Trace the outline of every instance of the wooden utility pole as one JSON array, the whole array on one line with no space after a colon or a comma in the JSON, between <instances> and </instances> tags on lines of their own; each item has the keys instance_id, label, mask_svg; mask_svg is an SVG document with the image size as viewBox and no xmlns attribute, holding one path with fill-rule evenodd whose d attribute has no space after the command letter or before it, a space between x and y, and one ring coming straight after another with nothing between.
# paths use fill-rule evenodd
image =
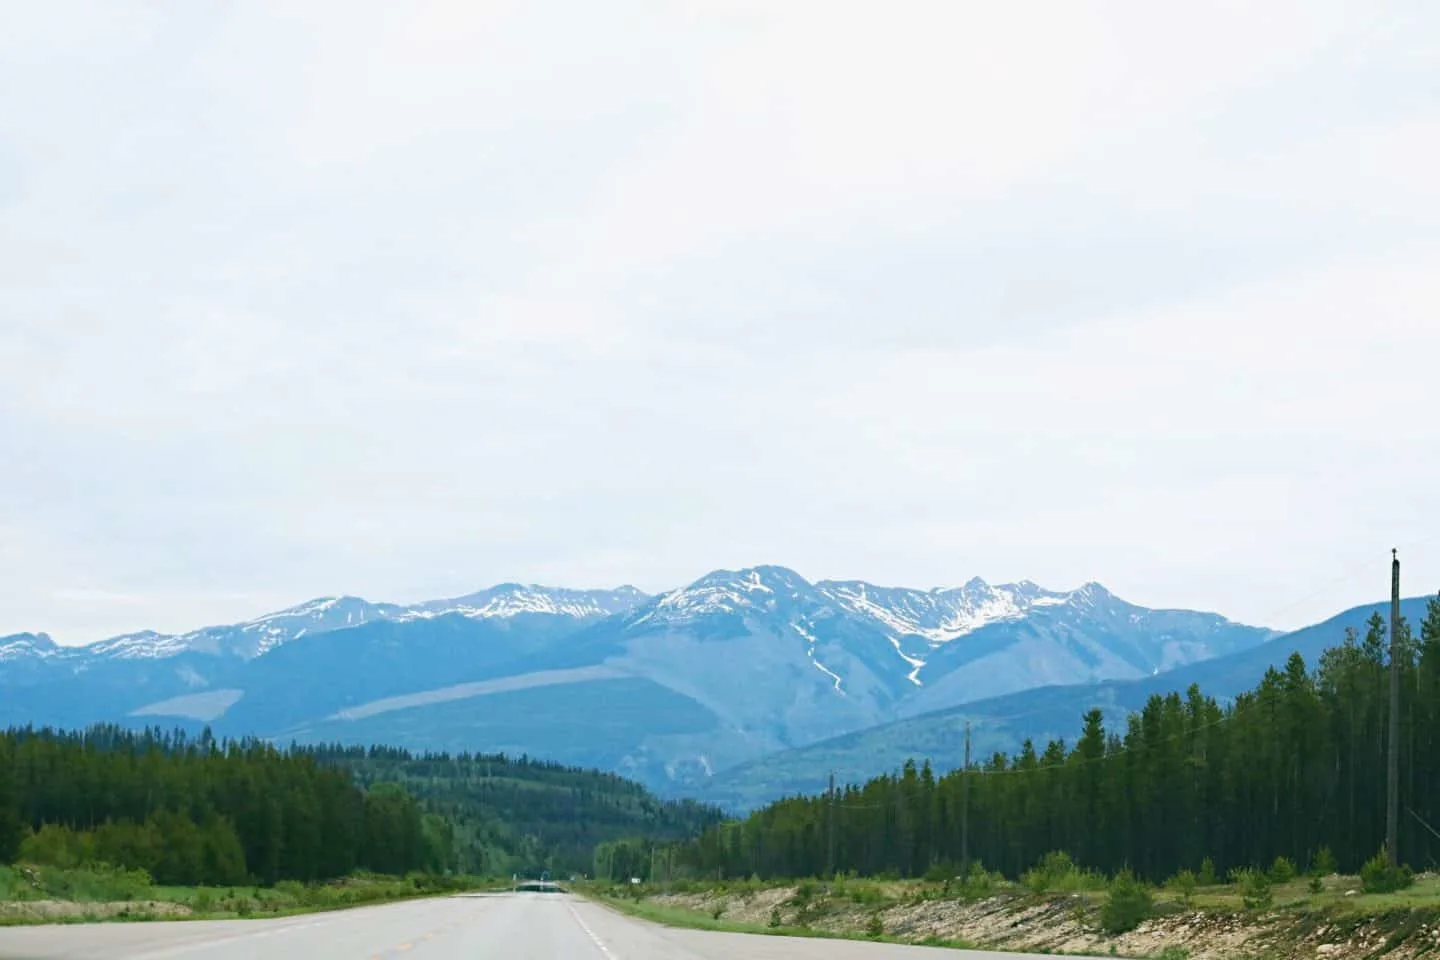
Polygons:
<instances>
[{"instance_id":1,"label":"wooden utility pole","mask_svg":"<svg viewBox=\"0 0 1440 960\"><path fill-rule=\"evenodd\" d=\"M829 778L828 832L827 878L833 879L836 871L836 796L835 777L832 769Z\"/></svg>"},{"instance_id":2,"label":"wooden utility pole","mask_svg":"<svg viewBox=\"0 0 1440 960\"><path fill-rule=\"evenodd\" d=\"M969 840L969 789L971 757L971 724L967 719L965 731L964 762L962 777L962 881L968 885L970 871Z\"/></svg>"},{"instance_id":3,"label":"wooden utility pole","mask_svg":"<svg viewBox=\"0 0 1440 960\"><path fill-rule=\"evenodd\" d=\"M1392 550L1392 573L1390 629L1390 678L1386 830L1386 847L1388 862L1391 867L1398 865L1399 759L1400 703L1400 660L1402 654L1400 636L1400 566L1397 550Z\"/></svg>"}]
</instances>

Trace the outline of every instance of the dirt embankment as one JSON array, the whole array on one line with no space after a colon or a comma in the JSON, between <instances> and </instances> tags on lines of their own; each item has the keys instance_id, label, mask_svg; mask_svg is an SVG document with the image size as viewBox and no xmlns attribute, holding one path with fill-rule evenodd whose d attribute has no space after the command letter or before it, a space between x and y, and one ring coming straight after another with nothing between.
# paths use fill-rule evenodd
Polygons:
<instances>
[{"instance_id":1,"label":"dirt embankment","mask_svg":"<svg viewBox=\"0 0 1440 960\"><path fill-rule=\"evenodd\" d=\"M1032 952L1151 957L1173 948L1184 951L1190 960L1247 960L1259 956L1281 960L1344 960L1381 957L1402 960L1440 955L1440 909L1406 909L1371 915L1342 912L1272 912L1256 915L1239 912L1183 910L1146 920L1134 931L1111 937L1099 932L1099 898L1076 895L1045 897L1005 894L974 902L940 899L863 904L832 896L797 902L797 888L780 888L749 893L678 894L654 897L654 902L736 922L765 925L777 921L831 932L864 933L879 919L887 935L918 942L933 937L1000 949Z\"/></svg>"}]
</instances>

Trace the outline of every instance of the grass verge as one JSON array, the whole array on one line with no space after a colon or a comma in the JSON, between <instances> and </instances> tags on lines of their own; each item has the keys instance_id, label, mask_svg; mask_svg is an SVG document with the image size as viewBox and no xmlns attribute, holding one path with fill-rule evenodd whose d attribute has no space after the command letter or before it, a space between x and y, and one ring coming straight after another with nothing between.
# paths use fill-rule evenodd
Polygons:
<instances>
[{"instance_id":1,"label":"grass verge","mask_svg":"<svg viewBox=\"0 0 1440 960\"><path fill-rule=\"evenodd\" d=\"M822 930L810 927L787 925L774 926L725 920L701 912L651 903L611 897L591 890L577 892L622 914L666 926L717 932L773 936L850 940L910 945L934 946L955 949L976 949L975 945L964 941L937 938L915 941L883 934L877 935Z\"/></svg>"},{"instance_id":2,"label":"grass verge","mask_svg":"<svg viewBox=\"0 0 1440 960\"><path fill-rule=\"evenodd\" d=\"M274 886L212 887L156 886L142 871L124 871L101 867L68 869L21 865L0 868L0 926L111 921L192 920L275 918L461 892L503 889L503 882L475 877L444 877L415 874L403 878L361 874L325 883L282 882Z\"/></svg>"}]
</instances>

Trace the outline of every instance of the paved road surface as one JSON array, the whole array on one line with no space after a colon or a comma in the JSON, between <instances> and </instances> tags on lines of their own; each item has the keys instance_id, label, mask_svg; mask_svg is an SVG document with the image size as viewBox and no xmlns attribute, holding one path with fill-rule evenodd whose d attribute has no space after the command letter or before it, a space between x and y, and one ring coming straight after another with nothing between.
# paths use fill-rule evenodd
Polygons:
<instances>
[{"instance_id":1,"label":"paved road surface","mask_svg":"<svg viewBox=\"0 0 1440 960\"><path fill-rule=\"evenodd\" d=\"M1023 960L1023 955L961 952L848 941L785 938L671 929L640 922L571 896L536 894L503 894L434 899L276 920L123 923L0 928L0 960L167 960L192 957L201 960L564 960L950 960Z\"/></svg>"}]
</instances>

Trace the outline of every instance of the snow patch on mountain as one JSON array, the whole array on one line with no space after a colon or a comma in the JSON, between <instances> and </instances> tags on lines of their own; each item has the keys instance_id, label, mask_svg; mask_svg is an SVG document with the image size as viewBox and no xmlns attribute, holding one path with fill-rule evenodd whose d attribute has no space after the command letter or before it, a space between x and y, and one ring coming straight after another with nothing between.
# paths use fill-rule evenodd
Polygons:
<instances>
[{"instance_id":1,"label":"snow patch on mountain","mask_svg":"<svg viewBox=\"0 0 1440 960\"><path fill-rule=\"evenodd\" d=\"M627 611L648 598L634 587L593 591L554 589L535 585L505 584L461 598L433 601L407 606L372 602L353 596L324 597L233 625L214 626L178 635L142 631L76 647L57 647L45 636L42 644L29 635L0 639L0 662L28 655L80 660L161 660L192 652L252 660L299 638L365 625L377 621L427 619L454 613L475 619L507 618L525 614L544 614L582 619L597 619Z\"/></svg>"},{"instance_id":2,"label":"snow patch on mountain","mask_svg":"<svg viewBox=\"0 0 1440 960\"><path fill-rule=\"evenodd\" d=\"M418 619L455 614L477 619L502 619L527 614L537 614L572 617L578 619L599 618L627 611L647 599L645 594L629 586L610 591L565 590L534 585L503 584L494 588L454 600L435 601L410 608L399 615L400 620Z\"/></svg>"},{"instance_id":3,"label":"snow patch on mountain","mask_svg":"<svg viewBox=\"0 0 1440 960\"><path fill-rule=\"evenodd\" d=\"M816 587L847 612L869 619L900 636L917 636L925 639L932 647L947 643L995 622L1023 619L1032 607L1067 603L1070 595L1046 591L1028 582L993 587L976 577L960 588L923 591L903 588L883 588L859 581L822 581Z\"/></svg>"},{"instance_id":4,"label":"snow patch on mountain","mask_svg":"<svg viewBox=\"0 0 1440 960\"><path fill-rule=\"evenodd\" d=\"M919 673L926 663L924 659L914 657L905 653L901 645L900 638L893 636L886 637L892 645L897 655L913 668L906 679L916 686L922 686L923 682L919 678Z\"/></svg>"},{"instance_id":5,"label":"snow patch on mountain","mask_svg":"<svg viewBox=\"0 0 1440 960\"><path fill-rule=\"evenodd\" d=\"M822 581L812 584L793 571L778 566L760 566L739 570L717 570L682 588L662 594L634 611L623 627L684 632L712 618L739 618L749 631L796 631L813 649L817 633L828 638L841 622L886 642L898 660L896 678L902 676L913 687L925 686L924 671L934 654L949 645L994 624L1026 621L1036 610L1069 606L1078 614L1110 611L1119 602L1096 583L1066 593L1047 590L1030 581L994 586L977 577L958 587L925 590L882 587L861 581ZM860 642L852 631L849 643Z\"/></svg>"},{"instance_id":6,"label":"snow patch on mountain","mask_svg":"<svg viewBox=\"0 0 1440 960\"><path fill-rule=\"evenodd\" d=\"M683 624L711 615L761 613L773 610L783 601L793 601L814 588L796 573L781 567L762 566L739 571L716 571L685 587L667 592L654 599L628 624L633 627L645 623Z\"/></svg>"},{"instance_id":7,"label":"snow patch on mountain","mask_svg":"<svg viewBox=\"0 0 1440 960\"><path fill-rule=\"evenodd\" d=\"M842 678L828 668L815 657L815 646L818 641L814 634L798 623L792 623L790 627L807 642L806 653L813 665L833 681L834 690L842 695L845 695Z\"/></svg>"},{"instance_id":8,"label":"snow patch on mountain","mask_svg":"<svg viewBox=\"0 0 1440 960\"><path fill-rule=\"evenodd\" d=\"M808 651L809 657L813 665L820 671L832 680L834 685L834 690L844 696L845 692L842 687L842 678L829 669L814 656L813 648Z\"/></svg>"},{"instance_id":9,"label":"snow patch on mountain","mask_svg":"<svg viewBox=\"0 0 1440 960\"><path fill-rule=\"evenodd\" d=\"M57 655L62 651L48 635L43 633L37 634L24 633L0 638L0 662L25 658L46 659Z\"/></svg>"},{"instance_id":10,"label":"snow patch on mountain","mask_svg":"<svg viewBox=\"0 0 1440 960\"><path fill-rule=\"evenodd\" d=\"M82 649L98 658L120 660L142 660L167 658L184 652L188 647L183 637L159 634L153 631L142 631L102 641Z\"/></svg>"}]
</instances>

